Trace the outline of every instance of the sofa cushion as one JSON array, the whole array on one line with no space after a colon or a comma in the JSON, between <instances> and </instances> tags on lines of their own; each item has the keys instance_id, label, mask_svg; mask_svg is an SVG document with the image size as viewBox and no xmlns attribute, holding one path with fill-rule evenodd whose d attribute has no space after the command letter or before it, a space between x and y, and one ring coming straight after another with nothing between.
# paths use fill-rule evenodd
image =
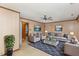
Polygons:
<instances>
[{"instance_id":1,"label":"sofa cushion","mask_svg":"<svg viewBox=\"0 0 79 59\"><path fill-rule=\"evenodd\" d=\"M54 33L54 35L58 37L62 37L63 36L62 33L58 32L60 33L56 32L58 33Z\"/></svg>"}]
</instances>

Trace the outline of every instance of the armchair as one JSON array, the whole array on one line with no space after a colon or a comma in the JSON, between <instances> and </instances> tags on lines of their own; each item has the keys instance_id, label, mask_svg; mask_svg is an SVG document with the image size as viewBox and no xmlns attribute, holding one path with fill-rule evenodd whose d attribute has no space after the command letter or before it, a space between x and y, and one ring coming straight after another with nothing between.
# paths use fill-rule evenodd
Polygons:
<instances>
[{"instance_id":1,"label":"armchair","mask_svg":"<svg viewBox=\"0 0 79 59\"><path fill-rule=\"evenodd\" d=\"M29 41L32 42L36 42L40 41L41 37L40 38L40 33L36 32L38 33L32 33L31 32Z\"/></svg>"}]
</instances>

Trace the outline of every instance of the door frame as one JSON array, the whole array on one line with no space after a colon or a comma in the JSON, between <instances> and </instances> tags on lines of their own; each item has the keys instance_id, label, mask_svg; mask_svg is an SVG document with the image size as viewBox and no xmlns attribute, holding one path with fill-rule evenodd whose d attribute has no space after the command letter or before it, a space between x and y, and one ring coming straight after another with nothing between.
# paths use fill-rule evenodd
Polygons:
<instances>
[{"instance_id":1,"label":"door frame","mask_svg":"<svg viewBox=\"0 0 79 59\"><path fill-rule=\"evenodd\" d=\"M22 22L24 22L27 24L28 24L28 40L29 38L29 23L26 22L24 21L20 21L20 45L19 45L21 49L22 47L23 42L22 39L23 41L22 36Z\"/></svg>"}]
</instances>

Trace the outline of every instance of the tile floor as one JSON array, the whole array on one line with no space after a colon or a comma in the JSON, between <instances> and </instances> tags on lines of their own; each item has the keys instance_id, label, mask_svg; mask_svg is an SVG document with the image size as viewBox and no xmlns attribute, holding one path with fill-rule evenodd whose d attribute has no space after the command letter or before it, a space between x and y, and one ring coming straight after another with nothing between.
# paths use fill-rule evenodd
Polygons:
<instances>
[{"instance_id":1,"label":"tile floor","mask_svg":"<svg viewBox=\"0 0 79 59\"><path fill-rule=\"evenodd\" d=\"M30 46L24 48L22 48L19 50L13 53L13 56L50 56L50 55L42 51L37 49Z\"/></svg>"},{"instance_id":2,"label":"tile floor","mask_svg":"<svg viewBox=\"0 0 79 59\"><path fill-rule=\"evenodd\" d=\"M14 52L13 55L14 56L52 56L44 52L33 47L27 44L27 47L25 43L24 43L22 48L19 50ZM26 42L25 40L24 42Z\"/></svg>"}]
</instances>

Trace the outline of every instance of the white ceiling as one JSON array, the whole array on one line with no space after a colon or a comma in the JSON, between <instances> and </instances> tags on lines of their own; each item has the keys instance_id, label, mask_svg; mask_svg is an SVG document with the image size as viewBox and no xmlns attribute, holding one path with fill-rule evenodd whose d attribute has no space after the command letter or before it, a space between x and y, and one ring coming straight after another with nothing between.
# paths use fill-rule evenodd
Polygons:
<instances>
[{"instance_id":1,"label":"white ceiling","mask_svg":"<svg viewBox=\"0 0 79 59\"><path fill-rule=\"evenodd\" d=\"M79 4L77 3L9 3L5 4L7 3L4 3L0 4L0 6L2 6L15 10L20 12L21 13L21 17L26 18L37 21L41 22L45 22L43 19L40 18L44 15L48 15L46 16L50 17L50 15L53 19L54 20L48 21L47 22L53 22L67 20L71 20L76 18L77 16L78 14L79 16ZM73 13L73 17L72 15Z\"/></svg>"}]
</instances>

